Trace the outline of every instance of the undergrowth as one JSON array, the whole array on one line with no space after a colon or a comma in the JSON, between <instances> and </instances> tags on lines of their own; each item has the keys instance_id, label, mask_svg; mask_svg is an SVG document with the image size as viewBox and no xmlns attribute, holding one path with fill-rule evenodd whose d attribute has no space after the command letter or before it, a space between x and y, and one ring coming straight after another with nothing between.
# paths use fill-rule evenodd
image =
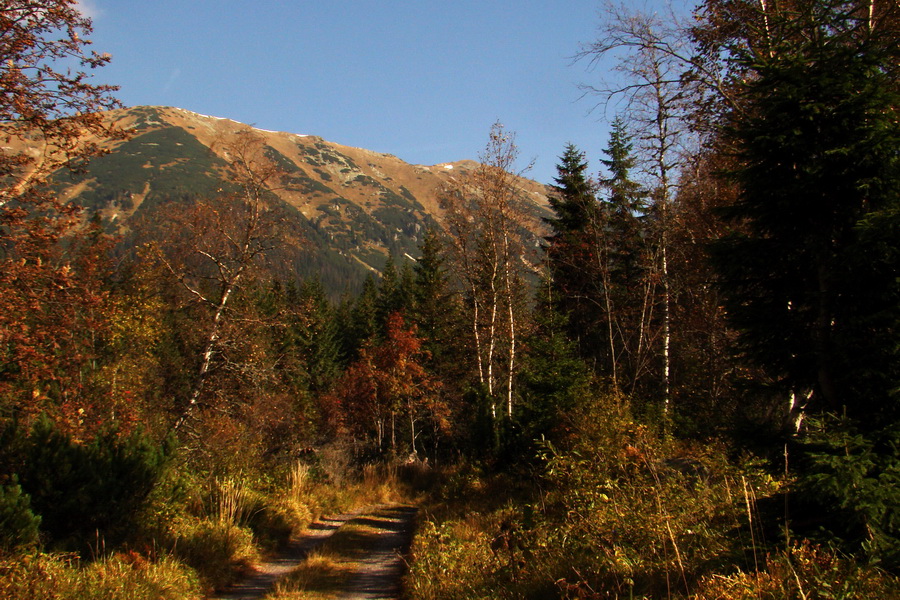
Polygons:
<instances>
[{"instance_id":1,"label":"undergrowth","mask_svg":"<svg viewBox=\"0 0 900 600\"><path fill-rule=\"evenodd\" d=\"M464 463L447 470L445 482L434 491L414 541L408 587L415 600L504 598L523 599L695 598L701 600L851 598L900 598L898 580L875 567L807 541L786 541L777 524L764 522L757 502L783 493L789 481L772 477L752 459L728 460L724 448L713 442L694 444L679 442L632 420L624 403L609 401L572 416L570 437L551 444L546 441L532 471L511 476Z\"/></svg>"},{"instance_id":2,"label":"undergrowth","mask_svg":"<svg viewBox=\"0 0 900 600\"><path fill-rule=\"evenodd\" d=\"M134 524L126 536L110 544L101 532L78 543L89 550L79 554L54 552L20 524L0 550L0 598L11 600L120 598L127 599L193 600L222 589L241 578L268 555L278 552L288 541L321 515L345 512L353 508L402 499L396 467L355 464L348 453L339 448L325 450L310 459L275 464L263 469L203 469L183 458L175 457L132 518ZM14 485L7 485L2 519L26 522L19 514L30 516L28 500ZM40 524L39 517L24 524Z\"/></svg>"}]
</instances>

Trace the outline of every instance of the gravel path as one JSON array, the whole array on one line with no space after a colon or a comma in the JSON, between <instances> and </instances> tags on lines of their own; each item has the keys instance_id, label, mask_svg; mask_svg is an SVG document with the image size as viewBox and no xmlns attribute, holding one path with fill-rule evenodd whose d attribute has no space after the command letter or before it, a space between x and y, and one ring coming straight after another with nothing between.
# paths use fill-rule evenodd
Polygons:
<instances>
[{"instance_id":1,"label":"gravel path","mask_svg":"<svg viewBox=\"0 0 900 600\"><path fill-rule=\"evenodd\" d=\"M345 600L393 600L399 598L401 590L401 579L406 567L404 557L411 542L417 509L409 506L389 505L360 509L350 513L321 519L310 526L305 533L297 538L278 556L256 567L255 574L209 600L259 600L272 589L278 579L296 569L310 553L342 526L351 521L366 528L369 534L357 536L356 547L352 548L354 569L341 583L340 589L333 590L335 597Z\"/></svg>"}]
</instances>

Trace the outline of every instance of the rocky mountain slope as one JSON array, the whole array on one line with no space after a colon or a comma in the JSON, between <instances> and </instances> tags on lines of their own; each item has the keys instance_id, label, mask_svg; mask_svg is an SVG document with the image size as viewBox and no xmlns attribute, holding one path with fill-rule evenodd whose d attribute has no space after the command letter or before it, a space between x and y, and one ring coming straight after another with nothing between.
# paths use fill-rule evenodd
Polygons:
<instances>
[{"instance_id":1,"label":"rocky mountain slope","mask_svg":"<svg viewBox=\"0 0 900 600\"><path fill-rule=\"evenodd\" d=\"M411 165L392 155L339 145L315 136L256 130L264 139L269 157L290 174L290 185L276 192L302 233L294 248L287 248L279 260L288 262L295 274L303 278L317 273L332 293L357 289L366 274L381 271L390 252L398 262L414 259L425 228L433 224L440 226L443 220L439 197L456 181L478 165L471 160L430 166ZM221 189L226 161L224 149L238 132L249 129L249 125L169 107L135 107L110 112L107 117L131 135L125 140L100 141L110 152L91 161L80 175L57 174L58 191L67 199L84 205L91 215L99 215L107 229L123 235L124 245L136 238L132 235L137 223L165 221L168 203L214 195ZM528 232L523 232L528 246L536 247L543 232L541 217L548 215L545 186L524 178L519 183L533 220Z\"/></svg>"}]
</instances>

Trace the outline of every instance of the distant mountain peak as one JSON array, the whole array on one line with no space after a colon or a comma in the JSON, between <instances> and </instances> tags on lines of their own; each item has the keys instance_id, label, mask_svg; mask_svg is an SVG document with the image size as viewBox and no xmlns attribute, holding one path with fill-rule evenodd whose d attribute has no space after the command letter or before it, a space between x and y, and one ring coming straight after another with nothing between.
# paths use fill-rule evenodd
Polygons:
<instances>
[{"instance_id":1,"label":"distant mountain peak","mask_svg":"<svg viewBox=\"0 0 900 600\"><path fill-rule=\"evenodd\" d=\"M131 134L128 140L99 141L110 151L87 165L86 172L76 178L59 175L59 187L66 198L83 204L89 212L98 214L109 230L129 234L136 222L165 220L168 203L182 198L207 196L222 188L222 177L228 160L223 151L232 137L250 128L263 138L269 154L289 175L290 184L275 192L304 232L303 248L295 247L282 258L298 276L318 274L332 291L358 287L367 273L381 271L389 253L398 263L416 256L425 229L444 222L439 199L453 181L478 167L477 161L465 160L428 166L407 164L396 156L337 144L317 136L259 129L228 118L205 115L181 108L162 106L138 106L110 111L106 117ZM531 180L519 179L534 214L532 247L542 233L540 217L547 215L546 187Z\"/></svg>"}]
</instances>

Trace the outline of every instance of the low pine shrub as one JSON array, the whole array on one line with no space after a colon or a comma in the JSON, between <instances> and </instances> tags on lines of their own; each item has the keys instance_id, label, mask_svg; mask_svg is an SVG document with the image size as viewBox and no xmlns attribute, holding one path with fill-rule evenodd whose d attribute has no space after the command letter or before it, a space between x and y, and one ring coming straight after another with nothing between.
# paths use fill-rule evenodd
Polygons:
<instances>
[{"instance_id":1,"label":"low pine shrub","mask_svg":"<svg viewBox=\"0 0 900 600\"><path fill-rule=\"evenodd\" d=\"M40 517L33 513L30 507L30 499L28 495L23 493L20 486L15 481L9 485L0 485L0 550L8 552L14 549L32 547L38 543Z\"/></svg>"},{"instance_id":2,"label":"low pine shrub","mask_svg":"<svg viewBox=\"0 0 900 600\"><path fill-rule=\"evenodd\" d=\"M47 417L38 420L17 446L15 458L6 463L14 468L22 489L30 498L31 511L40 516L40 529L54 546L85 552L101 537L109 547L121 541L132 528L136 517L163 472L167 455L166 450L139 432L123 438L112 432L103 433L87 444L78 443L59 430Z\"/></svg>"}]
</instances>

